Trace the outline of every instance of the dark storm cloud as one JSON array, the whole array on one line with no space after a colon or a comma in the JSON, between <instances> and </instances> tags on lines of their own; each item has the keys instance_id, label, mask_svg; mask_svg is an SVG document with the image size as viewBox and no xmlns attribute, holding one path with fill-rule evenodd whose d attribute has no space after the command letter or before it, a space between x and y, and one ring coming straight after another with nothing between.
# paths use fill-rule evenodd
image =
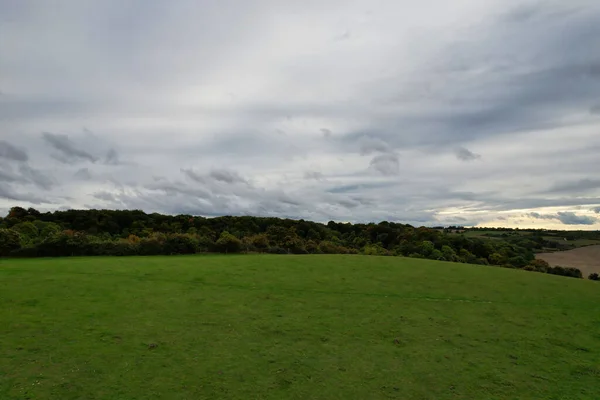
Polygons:
<instances>
[{"instance_id":1,"label":"dark storm cloud","mask_svg":"<svg viewBox=\"0 0 600 400\"><path fill-rule=\"evenodd\" d=\"M548 220L557 219L557 216L555 215L542 215L536 212L532 212L526 215L528 216L535 219L541 219Z\"/></svg>"},{"instance_id":2,"label":"dark storm cloud","mask_svg":"<svg viewBox=\"0 0 600 400\"><path fill-rule=\"evenodd\" d=\"M0 182L15 182L22 181L22 177L19 177L21 176L15 174L7 168L8 169L0 169Z\"/></svg>"},{"instance_id":3,"label":"dark storm cloud","mask_svg":"<svg viewBox=\"0 0 600 400\"><path fill-rule=\"evenodd\" d=\"M23 201L35 204L48 203L53 203L47 199L44 199L34 194L28 193L23 193L15 191L11 186L5 183L0 182L0 198L1 198L13 201Z\"/></svg>"},{"instance_id":4,"label":"dark storm cloud","mask_svg":"<svg viewBox=\"0 0 600 400\"><path fill-rule=\"evenodd\" d=\"M24 178L31 182L40 188L46 190L50 190L54 186L56 182L54 178L41 171L31 167L28 165L24 164L19 167L19 170Z\"/></svg>"},{"instance_id":5,"label":"dark storm cloud","mask_svg":"<svg viewBox=\"0 0 600 400\"><path fill-rule=\"evenodd\" d=\"M101 200L113 202L119 202L118 196L115 195L115 194L104 191L100 191L102 192L97 192L92 195L95 198Z\"/></svg>"},{"instance_id":6,"label":"dark storm cloud","mask_svg":"<svg viewBox=\"0 0 600 400\"><path fill-rule=\"evenodd\" d=\"M369 166L383 175L394 175L399 173L399 162L398 155L394 154L381 154L376 156L372 159Z\"/></svg>"},{"instance_id":7,"label":"dark storm cloud","mask_svg":"<svg viewBox=\"0 0 600 400\"><path fill-rule=\"evenodd\" d=\"M592 217L588 216L579 216L572 212L558 212L557 215L558 220L564 224L571 225L591 225L596 224L597 218Z\"/></svg>"},{"instance_id":8,"label":"dark storm cloud","mask_svg":"<svg viewBox=\"0 0 600 400\"><path fill-rule=\"evenodd\" d=\"M118 152L113 148L111 148L107 153L105 159L105 164L110 165L120 165L120 161Z\"/></svg>"},{"instance_id":9,"label":"dark storm cloud","mask_svg":"<svg viewBox=\"0 0 600 400\"><path fill-rule=\"evenodd\" d=\"M598 219L590 216L586 216L578 215L573 212L559 212L555 214L549 214L543 215L533 212L526 215L534 219L549 220L557 220L566 225L592 225L596 223Z\"/></svg>"},{"instance_id":10,"label":"dark storm cloud","mask_svg":"<svg viewBox=\"0 0 600 400\"><path fill-rule=\"evenodd\" d=\"M199 183L205 183L206 181L206 176L204 176L191 169L186 169L182 168L181 171L182 173L192 180ZM165 178L161 179L157 179L157 181L161 181Z\"/></svg>"},{"instance_id":11,"label":"dark storm cloud","mask_svg":"<svg viewBox=\"0 0 600 400\"><path fill-rule=\"evenodd\" d=\"M326 190L326 192L336 194L351 193L355 193L367 190L376 189L389 189L395 185L394 183L384 182L380 182L376 183L365 183L348 185L338 186L333 187Z\"/></svg>"},{"instance_id":12,"label":"dark storm cloud","mask_svg":"<svg viewBox=\"0 0 600 400\"><path fill-rule=\"evenodd\" d=\"M225 169L214 169L210 171L209 176L215 180L227 183L246 183L248 182L237 173L237 172Z\"/></svg>"},{"instance_id":13,"label":"dark storm cloud","mask_svg":"<svg viewBox=\"0 0 600 400\"><path fill-rule=\"evenodd\" d=\"M460 147L455 150L455 154L458 159L464 161L472 161L477 160L481 158L481 155L473 153L471 151L464 147Z\"/></svg>"},{"instance_id":14,"label":"dark storm cloud","mask_svg":"<svg viewBox=\"0 0 600 400\"><path fill-rule=\"evenodd\" d=\"M324 177L323 173L322 173L318 171L306 171L304 174L304 179L311 180L316 180L318 181L323 179Z\"/></svg>"},{"instance_id":15,"label":"dark storm cloud","mask_svg":"<svg viewBox=\"0 0 600 400\"><path fill-rule=\"evenodd\" d=\"M89 169L87 168L82 168L75 172L74 177L75 178L81 180L90 180L92 177L92 175Z\"/></svg>"},{"instance_id":16,"label":"dark storm cloud","mask_svg":"<svg viewBox=\"0 0 600 400\"><path fill-rule=\"evenodd\" d=\"M16 161L26 162L29 158L26 151L13 145L8 142L4 140L0 140L0 157Z\"/></svg>"},{"instance_id":17,"label":"dark storm cloud","mask_svg":"<svg viewBox=\"0 0 600 400\"><path fill-rule=\"evenodd\" d=\"M97 158L85 151L79 148L71 141L67 135L44 132L42 135L44 140L55 149L59 151L59 154L56 154L54 158L63 163L72 163L85 160L95 163Z\"/></svg>"},{"instance_id":18,"label":"dark storm cloud","mask_svg":"<svg viewBox=\"0 0 600 400\"><path fill-rule=\"evenodd\" d=\"M241 176L235 171L227 169L214 169L210 170L207 174L202 174L197 172L192 169L188 169L182 168L181 171L187 177L196 182L206 184L210 183L219 182L229 184L243 184L247 185L248 181Z\"/></svg>"}]
</instances>

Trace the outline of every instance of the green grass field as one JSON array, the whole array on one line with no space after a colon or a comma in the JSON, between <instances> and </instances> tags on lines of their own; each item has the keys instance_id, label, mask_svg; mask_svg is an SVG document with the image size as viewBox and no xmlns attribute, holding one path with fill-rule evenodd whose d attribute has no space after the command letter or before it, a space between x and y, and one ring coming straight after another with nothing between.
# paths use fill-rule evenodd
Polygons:
<instances>
[{"instance_id":1,"label":"green grass field","mask_svg":"<svg viewBox=\"0 0 600 400\"><path fill-rule=\"evenodd\" d=\"M0 399L105 399L110 400L159 399L600 399L600 283L515 270L410 259L357 256L257 256L217 256L0 260Z\"/></svg>"}]
</instances>

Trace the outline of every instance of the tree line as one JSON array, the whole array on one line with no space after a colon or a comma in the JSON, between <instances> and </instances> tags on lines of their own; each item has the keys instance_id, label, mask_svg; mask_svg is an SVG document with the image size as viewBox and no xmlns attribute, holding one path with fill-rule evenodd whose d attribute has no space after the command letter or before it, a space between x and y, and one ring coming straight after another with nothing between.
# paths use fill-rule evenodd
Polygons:
<instances>
[{"instance_id":1,"label":"tree line","mask_svg":"<svg viewBox=\"0 0 600 400\"><path fill-rule=\"evenodd\" d=\"M326 224L302 220L294 220L269 217L229 216L210 218L188 215L166 215L155 213L148 214L140 210L69 210L42 213L32 208L12 207L5 218L0 218L0 257L27 257L165 255L207 253L337 254L354 254L415 257L436 260L524 269L570 276L577 275L572 271L551 271L540 267L539 260L535 260L534 251L537 245L536 241L503 240L472 238L459 234L448 234L442 230L384 221L379 223L355 224L330 221Z\"/></svg>"}]
</instances>

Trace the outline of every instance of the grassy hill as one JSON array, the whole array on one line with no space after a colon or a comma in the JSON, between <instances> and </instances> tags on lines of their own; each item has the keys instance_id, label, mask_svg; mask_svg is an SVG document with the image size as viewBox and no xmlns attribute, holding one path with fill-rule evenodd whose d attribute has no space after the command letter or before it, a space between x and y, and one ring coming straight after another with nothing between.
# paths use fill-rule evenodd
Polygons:
<instances>
[{"instance_id":1,"label":"grassy hill","mask_svg":"<svg viewBox=\"0 0 600 400\"><path fill-rule=\"evenodd\" d=\"M600 283L507 269L394 257L240 255L236 256L206 256L0 260L0 399L345 399L600 399Z\"/></svg>"}]
</instances>

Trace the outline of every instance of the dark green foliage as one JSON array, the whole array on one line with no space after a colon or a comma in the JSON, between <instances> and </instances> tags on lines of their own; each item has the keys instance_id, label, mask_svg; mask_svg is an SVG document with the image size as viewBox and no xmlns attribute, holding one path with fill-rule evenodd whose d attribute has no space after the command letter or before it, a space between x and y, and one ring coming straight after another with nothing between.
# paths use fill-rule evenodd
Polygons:
<instances>
[{"instance_id":1,"label":"dark green foliage","mask_svg":"<svg viewBox=\"0 0 600 400\"><path fill-rule=\"evenodd\" d=\"M529 271L532 271L545 273L576 278L583 278L582 272L577 268L557 266L553 267L549 265L545 260L537 259L532 261L522 269Z\"/></svg>"},{"instance_id":2,"label":"dark green foliage","mask_svg":"<svg viewBox=\"0 0 600 400\"><path fill-rule=\"evenodd\" d=\"M241 251L242 246L242 242L238 238L224 230L215 244L218 251L224 253L236 253Z\"/></svg>"},{"instance_id":3,"label":"dark green foliage","mask_svg":"<svg viewBox=\"0 0 600 400\"><path fill-rule=\"evenodd\" d=\"M379 223L357 224L330 222L326 224L291 219L228 216L211 218L183 215L170 216L155 213L149 214L139 210L72 210L41 213L33 209L13 207L1 225L11 229L13 242L0 254L18 256L126 255L189 254L199 252L219 252L226 253L253 252L285 254L355 254L417 257L438 260L486 265L508 266L544 272L542 267L528 264L535 259L533 251L545 240L541 234L526 237L503 231L497 232L503 239L466 236L463 228L447 229L434 229L384 221ZM16 245L15 233L19 239Z\"/></svg>"},{"instance_id":4,"label":"dark green foliage","mask_svg":"<svg viewBox=\"0 0 600 400\"><path fill-rule=\"evenodd\" d=\"M599 281L600 279L600 275L597 273L593 273L588 276L589 281L590 280Z\"/></svg>"},{"instance_id":5,"label":"dark green foliage","mask_svg":"<svg viewBox=\"0 0 600 400\"><path fill-rule=\"evenodd\" d=\"M569 267L556 266L554 267L550 267L547 272L550 274L570 277L577 278L583 278L582 272L578 269L577 268Z\"/></svg>"},{"instance_id":6,"label":"dark green foliage","mask_svg":"<svg viewBox=\"0 0 600 400\"><path fill-rule=\"evenodd\" d=\"M8 256L12 252L16 250L21 248L21 238L20 234L16 231L11 229L0 229L0 256Z\"/></svg>"},{"instance_id":7,"label":"dark green foliage","mask_svg":"<svg viewBox=\"0 0 600 400\"><path fill-rule=\"evenodd\" d=\"M184 234L174 234L168 236L164 244L164 250L166 254L195 254L198 249L198 240L192 236Z\"/></svg>"},{"instance_id":8,"label":"dark green foliage","mask_svg":"<svg viewBox=\"0 0 600 400\"><path fill-rule=\"evenodd\" d=\"M288 252L286 249L279 247L275 246L268 248L268 253L273 254L288 254Z\"/></svg>"},{"instance_id":9,"label":"dark green foliage","mask_svg":"<svg viewBox=\"0 0 600 400\"><path fill-rule=\"evenodd\" d=\"M545 273L549 271L551 267L550 266L545 260L540 259L536 259L532 261L529 264L523 268L526 270L540 272Z\"/></svg>"}]
</instances>

